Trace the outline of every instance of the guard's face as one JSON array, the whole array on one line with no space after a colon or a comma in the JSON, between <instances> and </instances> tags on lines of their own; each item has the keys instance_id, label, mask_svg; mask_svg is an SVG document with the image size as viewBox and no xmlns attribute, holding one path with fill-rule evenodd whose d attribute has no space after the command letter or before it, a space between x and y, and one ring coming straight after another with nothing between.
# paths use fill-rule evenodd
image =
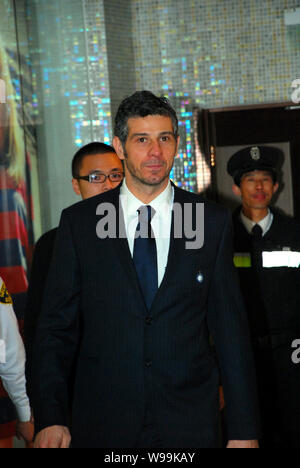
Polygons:
<instances>
[{"instance_id":1,"label":"guard's face","mask_svg":"<svg viewBox=\"0 0 300 468\"><path fill-rule=\"evenodd\" d=\"M107 153L103 154L89 155L84 157L79 173L79 176L87 176L97 171L107 176L113 173L124 171L122 163L119 158L115 153ZM73 179L72 182L73 188L76 194L81 196L84 199L90 198L117 187L121 182L113 182L107 177L105 182L101 183L92 183L86 180L81 180Z\"/></svg>"},{"instance_id":2,"label":"guard's face","mask_svg":"<svg viewBox=\"0 0 300 468\"><path fill-rule=\"evenodd\" d=\"M179 137L175 138L172 124L172 120L168 117L156 115L151 115L144 118L141 117L128 119L128 125L129 133L124 149L118 137L114 137L114 146L120 158L124 160L126 169L125 173L127 178L149 186L160 186L169 176L174 162L174 158L177 153L179 142Z\"/></svg>"},{"instance_id":3,"label":"guard's face","mask_svg":"<svg viewBox=\"0 0 300 468\"><path fill-rule=\"evenodd\" d=\"M242 201L244 206L251 209L264 209L269 206L274 195L278 189L278 183L274 184L272 176L270 173L262 171L254 171L243 176L241 182L240 187L234 185L233 190L236 195L242 197Z\"/></svg>"}]
</instances>

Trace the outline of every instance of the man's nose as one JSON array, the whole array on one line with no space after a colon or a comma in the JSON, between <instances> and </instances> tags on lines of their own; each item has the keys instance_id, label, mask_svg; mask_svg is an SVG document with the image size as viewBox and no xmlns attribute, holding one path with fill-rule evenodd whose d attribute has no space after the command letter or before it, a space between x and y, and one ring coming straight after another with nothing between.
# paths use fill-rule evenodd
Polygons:
<instances>
[{"instance_id":1,"label":"man's nose","mask_svg":"<svg viewBox=\"0 0 300 468\"><path fill-rule=\"evenodd\" d=\"M105 182L102 185L102 190L104 191L108 191L112 189L114 187L112 182L111 182L110 178L107 178Z\"/></svg>"},{"instance_id":2,"label":"man's nose","mask_svg":"<svg viewBox=\"0 0 300 468\"><path fill-rule=\"evenodd\" d=\"M151 154L154 155L160 155L162 154L161 145L160 147L160 142L155 140L152 142L151 149Z\"/></svg>"}]
</instances>

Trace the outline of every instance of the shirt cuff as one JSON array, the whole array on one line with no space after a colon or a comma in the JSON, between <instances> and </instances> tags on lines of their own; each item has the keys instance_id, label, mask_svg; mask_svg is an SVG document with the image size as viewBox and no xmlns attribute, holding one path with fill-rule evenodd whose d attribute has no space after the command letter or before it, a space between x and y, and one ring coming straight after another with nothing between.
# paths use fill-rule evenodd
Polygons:
<instances>
[{"instance_id":1,"label":"shirt cuff","mask_svg":"<svg viewBox=\"0 0 300 468\"><path fill-rule=\"evenodd\" d=\"M18 420L21 422L30 422L31 416L31 410L29 404L28 406L22 407L16 407L17 414L18 416Z\"/></svg>"}]
</instances>

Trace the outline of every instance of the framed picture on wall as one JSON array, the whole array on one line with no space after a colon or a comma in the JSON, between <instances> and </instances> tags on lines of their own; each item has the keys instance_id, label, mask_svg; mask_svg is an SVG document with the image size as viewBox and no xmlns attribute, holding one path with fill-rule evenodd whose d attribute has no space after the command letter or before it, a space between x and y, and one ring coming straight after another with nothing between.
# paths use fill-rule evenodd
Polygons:
<instances>
[{"instance_id":1,"label":"framed picture on wall","mask_svg":"<svg viewBox=\"0 0 300 468\"><path fill-rule=\"evenodd\" d=\"M210 198L233 209L240 203L232 194L232 179L227 173L227 163L230 157L237 151L245 147L263 145L273 146L279 149L282 155L282 162L280 178L280 189L273 201L276 206L287 214L300 219L300 182L299 178L300 164L300 106L287 101L288 103L268 104L227 108L206 109L201 122L203 140L202 145L205 152L206 160L210 162L211 178L211 184L208 194Z\"/></svg>"}]
</instances>

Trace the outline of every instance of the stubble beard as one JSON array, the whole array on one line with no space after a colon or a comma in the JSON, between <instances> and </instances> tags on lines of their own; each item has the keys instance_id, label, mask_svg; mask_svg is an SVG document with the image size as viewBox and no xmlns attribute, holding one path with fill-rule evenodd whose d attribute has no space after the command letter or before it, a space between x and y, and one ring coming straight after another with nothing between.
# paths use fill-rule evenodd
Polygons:
<instances>
[{"instance_id":1,"label":"stubble beard","mask_svg":"<svg viewBox=\"0 0 300 468\"><path fill-rule=\"evenodd\" d=\"M135 168L128 157L128 154L124 148L124 154L125 158L124 162L127 169L131 176L140 184L145 185L149 187L157 187L161 185L165 182L165 180L169 178L171 170L166 170L165 174L157 179L157 176L154 175L147 178L143 177L142 176L139 170Z\"/></svg>"}]
</instances>

